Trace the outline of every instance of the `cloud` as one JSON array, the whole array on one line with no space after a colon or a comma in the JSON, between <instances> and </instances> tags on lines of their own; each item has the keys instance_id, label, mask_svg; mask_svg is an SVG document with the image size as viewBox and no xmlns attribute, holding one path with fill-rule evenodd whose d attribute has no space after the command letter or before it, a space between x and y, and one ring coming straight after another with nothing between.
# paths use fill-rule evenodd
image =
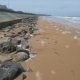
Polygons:
<instances>
[{"instance_id":1,"label":"cloud","mask_svg":"<svg viewBox=\"0 0 80 80\"><path fill-rule=\"evenodd\" d=\"M75 16L73 15L79 16L80 14L80 9L79 8L80 4L80 0L9 0L9 4L10 8L14 9L15 10L19 10L35 13L39 13L46 14L57 15L55 16L61 15L62 16L63 15L72 16L70 15ZM8 0L0 0L0 3L8 5Z\"/></svg>"}]
</instances>

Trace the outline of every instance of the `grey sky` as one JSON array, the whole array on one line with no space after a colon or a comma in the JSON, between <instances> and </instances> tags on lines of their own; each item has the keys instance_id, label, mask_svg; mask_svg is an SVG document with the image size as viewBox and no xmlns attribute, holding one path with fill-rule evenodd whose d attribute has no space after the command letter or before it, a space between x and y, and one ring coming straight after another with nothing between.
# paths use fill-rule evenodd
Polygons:
<instances>
[{"instance_id":1,"label":"grey sky","mask_svg":"<svg viewBox=\"0 0 80 80\"><path fill-rule=\"evenodd\" d=\"M0 0L0 4L4 5L3 4L5 5L6 4L9 8L11 8L15 10L19 10L29 12L43 14L48 14L56 16L80 16L80 0L5 0ZM9 7L8 5L8 1L9 1Z\"/></svg>"}]
</instances>

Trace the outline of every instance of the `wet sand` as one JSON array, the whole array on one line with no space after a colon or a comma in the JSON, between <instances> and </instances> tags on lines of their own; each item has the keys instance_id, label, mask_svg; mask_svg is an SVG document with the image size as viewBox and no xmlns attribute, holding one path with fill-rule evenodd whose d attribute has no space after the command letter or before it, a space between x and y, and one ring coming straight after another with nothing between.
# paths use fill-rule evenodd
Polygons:
<instances>
[{"instance_id":1,"label":"wet sand","mask_svg":"<svg viewBox=\"0 0 80 80\"><path fill-rule=\"evenodd\" d=\"M37 52L37 55L30 60L22 62L20 62L25 69L29 68L28 67L32 69L33 72L25 72L23 73L27 75L27 78L24 80L80 80L80 68L79 70L80 66L80 30L78 29L74 29L74 28L63 25L56 23L45 20L41 18L39 18L37 22L37 27L40 29L34 32L40 34L38 35L37 36L30 39L29 41L29 45L33 47L32 48L31 51L33 52ZM20 77L19 75L19 77L14 80L20 80L21 75Z\"/></svg>"}]
</instances>

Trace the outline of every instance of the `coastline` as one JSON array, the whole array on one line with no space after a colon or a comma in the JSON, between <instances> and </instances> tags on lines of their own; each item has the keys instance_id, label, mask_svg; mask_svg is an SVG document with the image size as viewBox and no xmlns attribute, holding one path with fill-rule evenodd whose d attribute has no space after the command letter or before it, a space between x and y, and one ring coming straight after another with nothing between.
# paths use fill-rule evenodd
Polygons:
<instances>
[{"instance_id":1,"label":"coastline","mask_svg":"<svg viewBox=\"0 0 80 80\"><path fill-rule=\"evenodd\" d=\"M60 80L58 79L65 80L79 80L80 78L80 70L79 72L80 64L79 65L80 57L80 30L78 29L73 28L71 27L67 27L64 25L53 22L48 21L43 19L39 17L39 18L37 22L37 28L38 28L40 29L34 32L38 34L40 34L34 37L29 40L29 45L33 47L32 48L31 51L33 52L37 52L37 55L31 60L23 62L21 62L22 65L25 69L29 67L34 71L30 73L25 73L25 72L23 73L27 75L27 80ZM16 79L14 80L19 80L20 78L20 76Z\"/></svg>"},{"instance_id":2,"label":"coastline","mask_svg":"<svg viewBox=\"0 0 80 80\"><path fill-rule=\"evenodd\" d=\"M34 30L34 33L30 34L29 32L25 34L27 35L31 36L30 37L28 40L29 49L28 49L30 53L29 58L24 61L20 61L17 63L20 63L26 72L22 72L22 74L21 74L16 78L13 80L20 80L23 74L26 75L27 78L25 79L30 80L62 80L79 80L80 78L80 70L79 72L80 64L79 65L80 57L80 29L77 29L71 26L69 26L57 23L58 22L52 22L41 17L38 17L38 20L37 17L34 21L35 26L34 24L33 27L38 30ZM11 33L13 33L16 35L12 35L17 37L13 37L17 39L19 39L18 38L22 40L22 37L24 37L23 33L17 36L16 36L17 32L22 32L22 30L29 31L26 28L29 26L25 26L25 23L18 23L13 25L15 26L15 27L9 31L3 31L6 29L2 29L0 33L1 36L0 41L3 41L7 39L7 38L3 36L5 34L9 36L11 36ZM9 54L3 55L5 56L0 55L1 65L3 61L9 59L11 55L12 58L9 60L15 61L15 60L14 56L16 51L14 51ZM26 47L23 44L22 48ZM27 71L27 69L30 70L32 71ZM29 27L31 27L30 25ZM30 23L31 25L31 22Z\"/></svg>"}]
</instances>

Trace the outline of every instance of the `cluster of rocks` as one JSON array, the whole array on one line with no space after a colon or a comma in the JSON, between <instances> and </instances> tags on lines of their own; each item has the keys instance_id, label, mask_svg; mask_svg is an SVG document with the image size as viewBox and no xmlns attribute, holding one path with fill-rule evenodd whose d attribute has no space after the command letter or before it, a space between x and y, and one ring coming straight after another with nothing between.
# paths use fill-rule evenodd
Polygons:
<instances>
[{"instance_id":1,"label":"cluster of rocks","mask_svg":"<svg viewBox=\"0 0 80 80\"><path fill-rule=\"evenodd\" d=\"M1 30L0 31L4 33L5 34L0 35L0 57L2 57L2 58L0 58L1 65L0 66L0 80L12 80L20 74L18 73L23 73L21 72L25 71L22 66L17 62L22 61L23 61L27 60L30 56L31 52L31 47L29 45L28 40L33 36L37 34L34 34L34 31L37 30L36 25L37 18L35 17L33 18L22 19L22 21L20 23L12 25L13 26L9 26ZM23 79L27 77L23 74L21 78L21 80L25 80ZM28 67L27 72L31 72L33 71L29 68ZM12 56L9 54L13 52L14 53ZM4 56L4 59L2 59L3 57Z\"/></svg>"}]
</instances>

